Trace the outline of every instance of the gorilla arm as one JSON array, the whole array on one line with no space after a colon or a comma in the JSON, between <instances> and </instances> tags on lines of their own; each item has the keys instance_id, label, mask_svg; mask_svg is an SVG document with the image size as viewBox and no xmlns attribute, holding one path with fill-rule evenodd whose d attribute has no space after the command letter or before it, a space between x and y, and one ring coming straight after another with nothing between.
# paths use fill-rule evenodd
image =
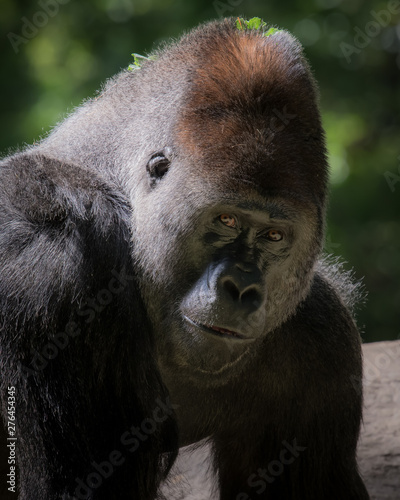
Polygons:
<instances>
[{"instance_id":1,"label":"gorilla arm","mask_svg":"<svg viewBox=\"0 0 400 500\"><path fill-rule=\"evenodd\" d=\"M160 469L159 452L175 448L175 423L171 417L158 424L133 453L122 446L121 435L151 415L158 398L165 401L166 395L152 353L152 337L137 289L131 257L131 238L129 228L130 208L122 197L94 173L41 156L27 153L15 156L3 162L0 172L0 245L1 391L3 420L7 421L7 391L10 386L15 387L16 404L15 408L17 445L16 452L21 500L47 500L74 497L99 499L154 498L160 480L171 464L173 454L167 455ZM87 477L96 470L93 465L109 460L113 452L114 467L107 469L107 479L98 474L97 482Z\"/></svg>"}]
</instances>

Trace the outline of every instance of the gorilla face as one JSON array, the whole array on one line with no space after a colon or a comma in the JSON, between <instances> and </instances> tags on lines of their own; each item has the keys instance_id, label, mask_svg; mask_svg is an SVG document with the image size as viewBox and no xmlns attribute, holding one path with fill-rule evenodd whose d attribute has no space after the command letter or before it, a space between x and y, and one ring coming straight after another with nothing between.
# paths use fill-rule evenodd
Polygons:
<instances>
[{"instance_id":1,"label":"gorilla face","mask_svg":"<svg viewBox=\"0 0 400 500\"><path fill-rule=\"evenodd\" d=\"M261 342L264 336L279 325L290 315L308 290L309 263L318 228L312 221L316 218L316 209L311 206L305 207L280 197L265 196L253 185L238 190L236 181L210 185L213 179L198 177L201 159L181 158L177 151L170 147L151 155L146 168L147 176L138 192L135 225L144 243L136 248L137 258L142 263L145 278L142 285L150 317L158 334L157 343L161 359L168 359L168 366L190 367L190 376L203 373L232 374L232 368ZM230 172L235 177L234 166Z\"/></svg>"}]
</instances>

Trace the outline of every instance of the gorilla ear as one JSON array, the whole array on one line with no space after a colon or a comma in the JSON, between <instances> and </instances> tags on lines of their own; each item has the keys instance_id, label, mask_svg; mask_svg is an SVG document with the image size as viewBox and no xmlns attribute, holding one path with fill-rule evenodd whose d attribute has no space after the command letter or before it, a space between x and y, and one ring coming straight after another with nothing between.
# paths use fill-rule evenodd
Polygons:
<instances>
[{"instance_id":1,"label":"gorilla ear","mask_svg":"<svg viewBox=\"0 0 400 500\"><path fill-rule=\"evenodd\" d=\"M150 184L152 187L165 176L169 169L171 161L170 159L171 153L171 149L167 147L162 150L154 153L153 153L151 157L146 166L147 171L150 179Z\"/></svg>"}]
</instances>

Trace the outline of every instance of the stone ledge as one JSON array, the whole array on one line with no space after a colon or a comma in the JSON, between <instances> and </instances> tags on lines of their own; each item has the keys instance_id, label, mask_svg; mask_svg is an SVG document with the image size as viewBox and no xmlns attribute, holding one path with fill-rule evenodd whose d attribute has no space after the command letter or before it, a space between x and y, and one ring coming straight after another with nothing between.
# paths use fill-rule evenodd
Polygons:
<instances>
[{"instance_id":1,"label":"stone ledge","mask_svg":"<svg viewBox=\"0 0 400 500\"><path fill-rule=\"evenodd\" d=\"M364 421L358 451L360 469L363 476L372 500L400 500L400 341L368 343L363 346L364 358Z\"/></svg>"}]
</instances>

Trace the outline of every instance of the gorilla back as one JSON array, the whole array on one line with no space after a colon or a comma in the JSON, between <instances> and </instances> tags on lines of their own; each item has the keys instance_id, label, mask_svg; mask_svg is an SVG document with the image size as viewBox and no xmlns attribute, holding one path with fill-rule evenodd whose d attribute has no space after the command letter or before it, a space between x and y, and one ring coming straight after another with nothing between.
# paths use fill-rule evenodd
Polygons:
<instances>
[{"instance_id":1,"label":"gorilla back","mask_svg":"<svg viewBox=\"0 0 400 500\"><path fill-rule=\"evenodd\" d=\"M369 498L357 469L356 450L362 407L360 337L346 303L346 281L318 261L323 237L328 171L316 87L298 42L288 33L231 19L202 25L133 71L124 71L108 82L100 94L80 107L39 144L4 160L1 165L0 247L1 381L2 414L10 434L9 387L14 387L19 499L155 499L161 481L166 477L179 447L208 437L211 443L220 499L364 500Z\"/></svg>"}]
</instances>

